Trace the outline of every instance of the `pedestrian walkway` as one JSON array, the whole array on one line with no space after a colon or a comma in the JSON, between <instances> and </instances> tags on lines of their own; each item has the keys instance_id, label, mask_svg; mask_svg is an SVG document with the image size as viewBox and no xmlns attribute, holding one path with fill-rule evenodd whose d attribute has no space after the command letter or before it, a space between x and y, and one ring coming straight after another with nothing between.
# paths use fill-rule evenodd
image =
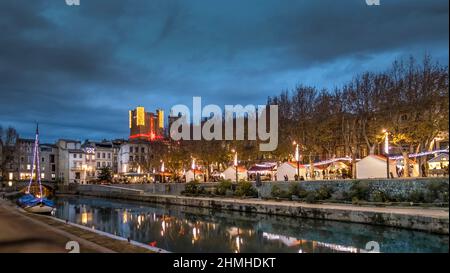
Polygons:
<instances>
[{"instance_id":1,"label":"pedestrian walkway","mask_svg":"<svg viewBox=\"0 0 450 273\"><path fill-rule=\"evenodd\" d=\"M151 250L131 244L126 241L121 241L105 236L100 235L94 232L71 225L65 223L49 217L27 213L20 210L6 200L0 200L0 253L69 253L72 249L66 249L66 244L70 241L75 241L79 244L81 253L112 253L116 252L127 253L154 253Z\"/></svg>"}]
</instances>

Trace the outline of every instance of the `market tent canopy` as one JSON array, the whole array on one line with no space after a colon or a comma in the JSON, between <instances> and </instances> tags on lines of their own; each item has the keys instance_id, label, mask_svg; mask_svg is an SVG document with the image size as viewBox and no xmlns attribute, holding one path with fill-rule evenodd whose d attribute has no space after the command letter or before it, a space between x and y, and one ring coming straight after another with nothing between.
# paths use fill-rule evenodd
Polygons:
<instances>
[{"instance_id":1,"label":"market tent canopy","mask_svg":"<svg viewBox=\"0 0 450 273\"><path fill-rule=\"evenodd\" d=\"M195 179L194 176L194 171L191 169L185 173L187 183L195 180L202 180L204 177L204 172L200 170L195 170Z\"/></svg>"},{"instance_id":2,"label":"market tent canopy","mask_svg":"<svg viewBox=\"0 0 450 273\"><path fill-rule=\"evenodd\" d=\"M236 181L236 168L233 166L229 166L223 173L223 175L225 179L233 181ZM247 178L247 169L243 167L239 166L238 167L238 180L246 180Z\"/></svg>"},{"instance_id":3,"label":"market tent canopy","mask_svg":"<svg viewBox=\"0 0 450 273\"><path fill-rule=\"evenodd\" d=\"M278 180L284 180L285 176L287 176L288 180L295 180L295 176L297 175L297 163L295 162L283 162L277 169L277 176ZM300 176L306 177L306 169L304 165L300 164Z\"/></svg>"},{"instance_id":4,"label":"market tent canopy","mask_svg":"<svg viewBox=\"0 0 450 273\"><path fill-rule=\"evenodd\" d=\"M356 163L356 173L357 179L372 178L387 178L386 170L387 166L386 157L378 155L369 155ZM390 172L393 177L397 177L396 166L396 162L393 160L389 160L389 166Z\"/></svg>"}]
</instances>

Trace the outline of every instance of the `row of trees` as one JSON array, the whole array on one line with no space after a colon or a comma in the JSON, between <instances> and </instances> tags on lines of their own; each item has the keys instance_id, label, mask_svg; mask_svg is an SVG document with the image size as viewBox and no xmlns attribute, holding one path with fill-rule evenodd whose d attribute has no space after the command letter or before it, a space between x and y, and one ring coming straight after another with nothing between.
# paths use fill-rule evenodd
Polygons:
<instances>
[{"instance_id":1,"label":"row of trees","mask_svg":"<svg viewBox=\"0 0 450 273\"><path fill-rule=\"evenodd\" d=\"M281 144L276 152L279 157L286 157L291 151L292 141L300 142L303 146L303 152L310 161L317 156L329 158L336 155L340 149L345 154L355 158L361 155L361 150L366 150L371 154L375 153L384 136L382 129L389 131L390 143L394 148L391 153L402 153L406 159L408 153L430 150L434 139L442 132L448 132L448 111L449 103L448 80L448 68L432 61L427 55L420 64L412 57L407 61L396 61L389 70L377 73L367 72L356 77L341 88L333 90L318 90L314 87L300 86L291 92L286 91L275 97L269 99L269 104L275 104L279 106Z\"/></svg>"},{"instance_id":2,"label":"row of trees","mask_svg":"<svg viewBox=\"0 0 450 273\"><path fill-rule=\"evenodd\" d=\"M230 149L236 149L242 164L246 165L266 159L286 160L292 159L294 151L293 142L301 144L302 162L307 163L320 159L331 158L335 156L350 156L355 159L368 154L381 153L380 148L384 138L383 128L389 132L391 154L403 154L406 163L408 153L431 150L434 139L442 132L448 132L448 111L449 103L448 80L448 68L432 60L428 55L419 63L412 57L407 60L395 61L390 69L380 72L367 72L357 76L341 87L333 90L320 89L310 86L300 85L293 90L282 91L279 95L268 98L267 105L279 105L279 146L274 152L259 152L257 141L182 141L167 145L153 144L156 157L145 163L149 166L160 166L162 159L167 169L171 171L190 168L192 158L201 159L204 165L228 165L232 162L233 154ZM409 176L407 167L404 176ZM354 173L356 168L352 167Z\"/></svg>"},{"instance_id":3,"label":"row of trees","mask_svg":"<svg viewBox=\"0 0 450 273\"><path fill-rule=\"evenodd\" d=\"M9 127L5 129L0 125L0 178L5 175L7 170L11 169L14 165L17 151L17 145L18 135L17 131L13 127Z\"/></svg>"}]
</instances>

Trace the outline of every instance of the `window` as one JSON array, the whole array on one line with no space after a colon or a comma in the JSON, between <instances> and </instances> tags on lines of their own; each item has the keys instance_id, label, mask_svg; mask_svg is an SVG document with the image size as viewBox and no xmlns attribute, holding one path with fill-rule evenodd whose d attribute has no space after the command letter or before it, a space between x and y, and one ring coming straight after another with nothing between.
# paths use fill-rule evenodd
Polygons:
<instances>
[{"instance_id":1,"label":"window","mask_svg":"<svg viewBox=\"0 0 450 273\"><path fill-rule=\"evenodd\" d=\"M80 179L81 175L80 176L80 172L76 172L75 175L75 179Z\"/></svg>"},{"instance_id":2,"label":"window","mask_svg":"<svg viewBox=\"0 0 450 273\"><path fill-rule=\"evenodd\" d=\"M31 165L29 164L27 164L27 170L31 170Z\"/></svg>"},{"instance_id":3,"label":"window","mask_svg":"<svg viewBox=\"0 0 450 273\"><path fill-rule=\"evenodd\" d=\"M145 148L143 146L141 149L141 153L145 153Z\"/></svg>"},{"instance_id":4,"label":"window","mask_svg":"<svg viewBox=\"0 0 450 273\"><path fill-rule=\"evenodd\" d=\"M100 168L100 162L97 162L97 168Z\"/></svg>"},{"instance_id":5,"label":"window","mask_svg":"<svg viewBox=\"0 0 450 273\"><path fill-rule=\"evenodd\" d=\"M56 176L53 172L51 175L52 180L53 179L57 178L56 177Z\"/></svg>"},{"instance_id":6,"label":"window","mask_svg":"<svg viewBox=\"0 0 450 273\"><path fill-rule=\"evenodd\" d=\"M53 164L51 167L52 172L55 172L56 170L56 165Z\"/></svg>"},{"instance_id":7,"label":"window","mask_svg":"<svg viewBox=\"0 0 450 273\"><path fill-rule=\"evenodd\" d=\"M50 163L55 163L55 155L51 154L53 155L50 155Z\"/></svg>"},{"instance_id":8,"label":"window","mask_svg":"<svg viewBox=\"0 0 450 273\"><path fill-rule=\"evenodd\" d=\"M129 159L130 162L134 161L133 160L133 156L130 156Z\"/></svg>"},{"instance_id":9,"label":"window","mask_svg":"<svg viewBox=\"0 0 450 273\"><path fill-rule=\"evenodd\" d=\"M101 157L99 152L98 154L97 152L97 158L100 158Z\"/></svg>"},{"instance_id":10,"label":"window","mask_svg":"<svg viewBox=\"0 0 450 273\"><path fill-rule=\"evenodd\" d=\"M111 160L111 153L109 153L107 155L109 160L110 158Z\"/></svg>"},{"instance_id":11,"label":"window","mask_svg":"<svg viewBox=\"0 0 450 273\"><path fill-rule=\"evenodd\" d=\"M43 156L42 158L42 162L45 162L45 158Z\"/></svg>"},{"instance_id":12,"label":"window","mask_svg":"<svg viewBox=\"0 0 450 273\"><path fill-rule=\"evenodd\" d=\"M106 156L105 153L102 153L102 157L103 159L107 157Z\"/></svg>"},{"instance_id":13,"label":"window","mask_svg":"<svg viewBox=\"0 0 450 273\"><path fill-rule=\"evenodd\" d=\"M135 147L135 153L138 153L139 152L139 148L137 147Z\"/></svg>"},{"instance_id":14,"label":"window","mask_svg":"<svg viewBox=\"0 0 450 273\"><path fill-rule=\"evenodd\" d=\"M41 179L45 179L45 174L43 173L41 173Z\"/></svg>"},{"instance_id":15,"label":"window","mask_svg":"<svg viewBox=\"0 0 450 273\"><path fill-rule=\"evenodd\" d=\"M102 162L102 167L106 167L106 163L104 162Z\"/></svg>"},{"instance_id":16,"label":"window","mask_svg":"<svg viewBox=\"0 0 450 273\"><path fill-rule=\"evenodd\" d=\"M131 153L133 153L133 148L134 147L130 146L129 151Z\"/></svg>"}]
</instances>

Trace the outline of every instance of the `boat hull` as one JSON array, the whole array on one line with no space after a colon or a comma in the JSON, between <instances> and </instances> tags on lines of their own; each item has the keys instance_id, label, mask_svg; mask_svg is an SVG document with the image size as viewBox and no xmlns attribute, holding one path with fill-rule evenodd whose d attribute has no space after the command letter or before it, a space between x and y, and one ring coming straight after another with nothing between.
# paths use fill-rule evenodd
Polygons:
<instances>
[{"instance_id":1,"label":"boat hull","mask_svg":"<svg viewBox=\"0 0 450 273\"><path fill-rule=\"evenodd\" d=\"M24 207L23 209L28 212L42 214L50 214L53 210L54 208L49 206L38 204L40 205L30 206Z\"/></svg>"}]
</instances>

